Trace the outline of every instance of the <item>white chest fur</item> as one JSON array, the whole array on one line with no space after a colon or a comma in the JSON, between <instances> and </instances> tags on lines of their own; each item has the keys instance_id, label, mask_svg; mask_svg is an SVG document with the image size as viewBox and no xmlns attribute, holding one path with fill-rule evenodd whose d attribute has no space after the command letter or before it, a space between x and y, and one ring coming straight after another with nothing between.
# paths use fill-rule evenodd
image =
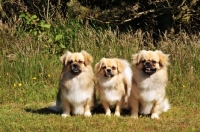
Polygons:
<instances>
[{"instance_id":1,"label":"white chest fur","mask_svg":"<svg viewBox=\"0 0 200 132\"><path fill-rule=\"evenodd\" d=\"M116 82L117 78L114 78L110 79L105 80L107 81L102 81L101 83L101 87L104 94L103 94L102 98L108 101L110 105L114 105L119 101L120 101L122 97L125 92L123 87L123 83L122 82L120 83L121 82L117 81Z\"/></svg>"},{"instance_id":2,"label":"white chest fur","mask_svg":"<svg viewBox=\"0 0 200 132\"><path fill-rule=\"evenodd\" d=\"M116 104L116 102L120 101L122 97L122 95L118 93L120 92L115 89L105 89L104 93L105 91L105 97L107 101L108 101L110 105L112 105Z\"/></svg>"},{"instance_id":3,"label":"white chest fur","mask_svg":"<svg viewBox=\"0 0 200 132\"><path fill-rule=\"evenodd\" d=\"M74 78L64 84L67 88L68 89L64 89L64 93L63 91L64 96L67 100L73 104L78 104L83 102L89 98L91 98L91 93L93 92L90 92L92 88L91 89L85 88L86 86L86 84L84 80L81 80L77 78Z\"/></svg>"},{"instance_id":4,"label":"white chest fur","mask_svg":"<svg viewBox=\"0 0 200 132\"><path fill-rule=\"evenodd\" d=\"M160 82L156 79L152 77L153 78L147 78L142 81L141 82L139 85L140 95L143 101L144 100L146 102L151 102L158 99L158 97L159 99L161 95L159 95L163 93L163 89L165 92L165 88L166 84L164 83L163 85L163 82Z\"/></svg>"},{"instance_id":5,"label":"white chest fur","mask_svg":"<svg viewBox=\"0 0 200 132\"><path fill-rule=\"evenodd\" d=\"M147 114L149 114L151 111L155 102L161 99L161 101L164 97L166 84L166 79L162 80L163 79L159 80L156 76L152 76L143 80L138 84L139 92L140 93L139 96L141 105L140 109L140 113Z\"/></svg>"}]
</instances>

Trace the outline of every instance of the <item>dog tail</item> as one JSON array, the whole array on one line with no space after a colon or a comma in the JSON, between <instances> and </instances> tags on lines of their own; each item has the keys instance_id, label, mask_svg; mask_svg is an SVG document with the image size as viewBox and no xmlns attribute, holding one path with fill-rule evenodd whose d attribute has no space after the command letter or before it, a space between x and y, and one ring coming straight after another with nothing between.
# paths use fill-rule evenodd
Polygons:
<instances>
[{"instance_id":1,"label":"dog tail","mask_svg":"<svg viewBox=\"0 0 200 132\"><path fill-rule=\"evenodd\" d=\"M48 108L53 111L56 112L62 113L60 112L62 112L61 101L61 91L60 88L57 94L56 101L51 103L49 107Z\"/></svg>"},{"instance_id":2,"label":"dog tail","mask_svg":"<svg viewBox=\"0 0 200 132\"><path fill-rule=\"evenodd\" d=\"M132 70L128 61L120 59L122 60L120 60L125 66L125 70L124 68L123 74L124 78L123 76L124 80L124 82L126 86L124 87L126 87L126 91L125 102L126 104L128 102L128 98L130 95L131 90L132 86L132 73L133 75Z\"/></svg>"},{"instance_id":3,"label":"dog tail","mask_svg":"<svg viewBox=\"0 0 200 132\"><path fill-rule=\"evenodd\" d=\"M128 62L124 64L126 64L126 66L124 72L124 74L128 81L129 82L131 83L132 79L132 73L133 75L132 70L129 63Z\"/></svg>"},{"instance_id":4,"label":"dog tail","mask_svg":"<svg viewBox=\"0 0 200 132\"><path fill-rule=\"evenodd\" d=\"M127 80L127 81L131 83L132 77L132 73L133 75L132 70L128 61L121 59L120 60L125 66L125 68L123 72L124 76Z\"/></svg>"},{"instance_id":5,"label":"dog tail","mask_svg":"<svg viewBox=\"0 0 200 132\"><path fill-rule=\"evenodd\" d=\"M48 108L49 109L55 112L56 112L60 113L61 111L61 110L57 104L56 102L52 102Z\"/></svg>"}]
</instances>

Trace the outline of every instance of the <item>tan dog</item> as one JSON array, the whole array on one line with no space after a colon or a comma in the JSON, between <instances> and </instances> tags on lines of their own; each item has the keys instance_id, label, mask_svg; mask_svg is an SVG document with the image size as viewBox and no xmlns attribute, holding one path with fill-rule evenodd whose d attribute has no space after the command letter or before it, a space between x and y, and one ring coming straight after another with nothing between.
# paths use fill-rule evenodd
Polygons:
<instances>
[{"instance_id":1,"label":"tan dog","mask_svg":"<svg viewBox=\"0 0 200 132\"><path fill-rule=\"evenodd\" d=\"M93 101L94 93L94 75L93 70L91 66L93 59L91 55L85 51L78 52L72 53L68 51L67 53L60 57L61 63L62 61L63 66L60 78L59 90L57 96L56 106L53 106L50 108L56 111L61 111L63 117L69 116L70 114L71 113L76 115L76 114L88 116L91 116L91 110L90 110L94 103Z\"/></svg>"},{"instance_id":2,"label":"tan dog","mask_svg":"<svg viewBox=\"0 0 200 132\"><path fill-rule=\"evenodd\" d=\"M159 119L159 114L166 111L171 108L166 97L166 92L165 88L167 84L168 78L167 71L167 67L169 63L168 55L165 54L161 51L155 50L157 51L150 51L142 50L138 53L132 55L133 63L134 70L133 71L132 86L131 95L128 102L132 109L130 114L134 117L138 118L138 113L143 114L151 114L151 118L154 118Z\"/></svg>"},{"instance_id":3,"label":"tan dog","mask_svg":"<svg viewBox=\"0 0 200 132\"><path fill-rule=\"evenodd\" d=\"M121 108L124 102L127 103L128 99L129 94L130 96L131 84L132 71L131 69L128 62L126 60L116 59L117 58L112 59L102 58L95 66L96 74L98 82L97 88L100 94L100 98L103 106L105 110L106 115L111 116L110 105L116 105L115 111L115 115L117 116L121 116L120 115Z\"/></svg>"}]
</instances>

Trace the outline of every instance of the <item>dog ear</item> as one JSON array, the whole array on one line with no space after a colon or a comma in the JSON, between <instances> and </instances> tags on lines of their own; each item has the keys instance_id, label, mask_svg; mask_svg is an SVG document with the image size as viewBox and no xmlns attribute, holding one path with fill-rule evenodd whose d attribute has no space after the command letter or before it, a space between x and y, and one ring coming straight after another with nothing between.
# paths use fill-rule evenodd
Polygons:
<instances>
[{"instance_id":1,"label":"dog ear","mask_svg":"<svg viewBox=\"0 0 200 132\"><path fill-rule=\"evenodd\" d=\"M99 62L95 64L95 72L98 73L101 69L103 62L103 60L106 58L102 58Z\"/></svg>"},{"instance_id":2,"label":"dog ear","mask_svg":"<svg viewBox=\"0 0 200 132\"><path fill-rule=\"evenodd\" d=\"M125 67L124 63L120 60L119 59L115 59L117 63L118 70L120 73L123 72L123 71Z\"/></svg>"},{"instance_id":3,"label":"dog ear","mask_svg":"<svg viewBox=\"0 0 200 132\"><path fill-rule=\"evenodd\" d=\"M142 50L138 53L134 54L132 54L132 64L134 65L138 65L143 57L143 55L148 51L144 50Z\"/></svg>"},{"instance_id":4,"label":"dog ear","mask_svg":"<svg viewBox=\"0 0 200 132\"><path fill-rule=\"evenodd\" d=\"M137 54L132 54L132 64L134 65L138 64L138 54L136 53Z\"/></svg>"},{"instance_id":5,"label":"dog ear","mask_svg":"<svg viewBox=\"0 0 200 132\"><path fill-rule=\"evenodd\" d=\"M84 57L84 61L86 66L91 64L93 61L93 57L87 52L83 50L80 52L82 53Z\"/></svg>"},{"instance_id":6,"label":"dog ear","mask_svg":"<svg viewBox=\"0 0 200 132\"><path fill-rule=\"evenodd\" d=\"M169 54L165 54L161 51L159 50L154 51L159 55L159 60L160 58L159 63L161 66L169 66L170 65L169 61L169 57L170 55Z\"/></svg>"},{"instance_id":7,"label":"dog ear","mask_svg":"<svg viewBox=\"0 0 200 132\"><path fill-rule=\"evenodd\" d=\"M67 63L68 58L71 53L72 52L67 51L65 54L60 57L60 60L63 65L66 65Z\"/></svg>"},{"instance_id":8,"label":"dog ear","mask_svg":"<svg viewBox=\"0 0 200 132\"><path fill-rule=\"evenodd\" d=\"M95 72L98 73L100 71L102 63L101 65L101 62L99 62L95 64Z\"/></svg>"}]
</instances>

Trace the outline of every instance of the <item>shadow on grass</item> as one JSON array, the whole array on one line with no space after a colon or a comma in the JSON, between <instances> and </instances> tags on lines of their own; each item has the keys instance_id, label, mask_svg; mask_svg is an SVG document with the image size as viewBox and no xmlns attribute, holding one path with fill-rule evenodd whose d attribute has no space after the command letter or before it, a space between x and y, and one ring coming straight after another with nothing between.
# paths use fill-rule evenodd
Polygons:
<instances>
[{"instance_id":1,"label":"shadow on grass","mask_svg":"<svg viewBox=\"0 0 200 132\"><path fill-rule=\"evenodd\" d=\"M102 105L100 104L99 104L92 110L92 114L105 114L105 111ZM121 110L121 115L123 116L130 115L130 110L124 109ZM115 111L115 107L110 107L111 112L113 115Z\"/></svg>"},{"instance_id":2,"label":"shadow on grass","mask_svg":"<svg viewBox=\"0 0 200 132\"><path fill-rule=\"evenodd\" d=\"M25 108L25 111L31 113L44 114L61 114L58 112L56 112L48 108L32 109L30 108Z\"/></svg>"},{"instance_id":3,"label":"shadow on grass","mask_svg":"<svg viewBox=\"0 0 200 132\"><path fill-rule=\"evenodd\" d=\"M35 109L29 108L25 108L25 111L30 113L43 114L61 114L60 112L56 112L46 107L45 108ZM91 110L92 114L105 114L105 112L103 106L100 104L98 104ZM121 112L122 117L123 116L128 115L130 115L130 111L128 110L123 109ZM115 107L112 107L110 108L112 113L114 113L115 109Z\"/></svg>"}]
</instances>

